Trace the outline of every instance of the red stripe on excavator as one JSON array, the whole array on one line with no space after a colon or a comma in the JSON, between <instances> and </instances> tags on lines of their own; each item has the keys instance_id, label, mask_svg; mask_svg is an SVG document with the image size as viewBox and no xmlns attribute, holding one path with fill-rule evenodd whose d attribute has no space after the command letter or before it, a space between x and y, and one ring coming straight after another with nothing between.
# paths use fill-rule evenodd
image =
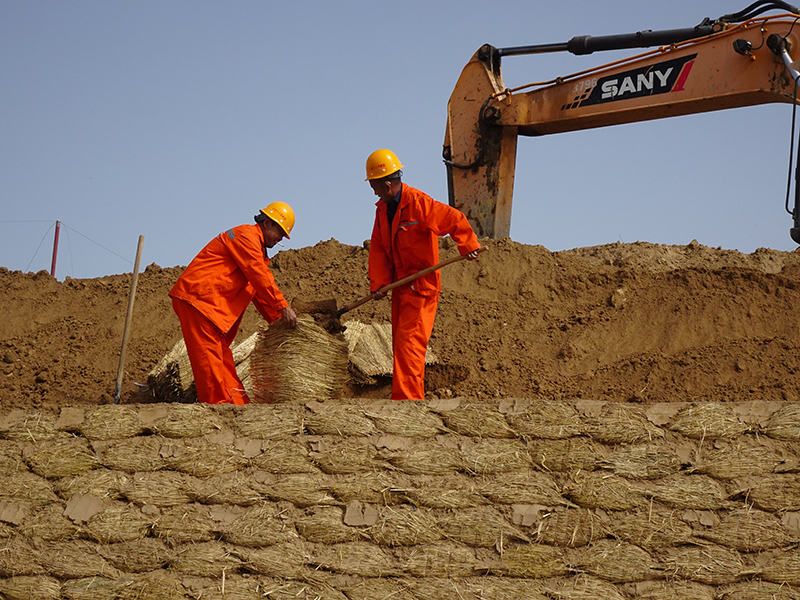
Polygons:
<instances>
[{"instance_id":1,"label":"red stripe on excavator","mask_svg":"<svg viewBox=\"0 0 800 600\"><path fill-rule=\"evenodd\" d=\"M693 60L686 64L679 75L674 87L673 86L672 92L680 91L684 91L684 85L688 77L693 65L695 61Z\"/></svg>"}]
</instances>

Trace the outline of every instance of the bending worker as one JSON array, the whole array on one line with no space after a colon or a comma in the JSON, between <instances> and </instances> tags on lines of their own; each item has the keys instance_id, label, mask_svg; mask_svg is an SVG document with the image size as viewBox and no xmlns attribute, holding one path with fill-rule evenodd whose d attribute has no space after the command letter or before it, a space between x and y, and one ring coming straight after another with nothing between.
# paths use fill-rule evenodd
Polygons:
<instances>
[{"instance_id":1,"label":"bending worker","mask_svg":"<svg viewBox=\"0 0 800 600\"><path fill-rule=\"evenodd\" d=\"M246 404L249 399L237 374L230 346L236 336L245 311L251 301L262 316L271 323L281 319L293 328L297 326L297 317L278 288L270 269L267 251L290 233L296 219L291 207L283 202L273 202L255 216L255 225L241 225L228 230L210 241L195 257L181 275L169 293L175 311L179 319L195 381L198 401L213 404L221 403Z\"/></svg>"},{"instance_id":2,"label":"bending worker","mask_svg":"<svg viewBox=\"0 0 800 600\"><path fill-rule=\"evenodd\" d=\"M369 251L368 274L374 299L382 298L387 293L378 291L382 286L439 263L438 236L450 235L458 245L459 252L470 260L477 258L480 246L476 236L464 215L456 209L436 201L421 191L401 182L403 165L391 150L382 149L371 152L366 162L366 178L378 198L377 207ZM392 290L392 331L393 359L392 400L425 399L424 380L426 349L433 327L441 286L440 274L438 270Z\"/></svg>"}]
</instances>

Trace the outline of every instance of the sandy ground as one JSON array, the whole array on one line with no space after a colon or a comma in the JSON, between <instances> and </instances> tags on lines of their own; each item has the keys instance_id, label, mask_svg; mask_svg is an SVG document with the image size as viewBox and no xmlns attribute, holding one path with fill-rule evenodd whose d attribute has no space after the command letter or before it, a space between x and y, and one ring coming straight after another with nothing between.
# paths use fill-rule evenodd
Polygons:
<instances>
[{"instance_id":1,"label":"sandy ground","mask_svg":"<svg viewBox=\"0 0 800 600\"><path fill-rule=\"evenodd\" d=\"M475 262L457 262L443 271L443 291L431 346L443 363L427 374L428 397L580 399L644 402L758 400L798 401L800 395L796 374L800 368L798 333L800 297L800 254L761 249L749 255L694 244L681 247L643 243L615 244L558 252L505 240L485 241L489 249ZM27 274L0 268L0 378L0 408L45 407L112 403L131 279L130 274L57 282L45 272ZM332 239L310 247L280 252L273 259L273 272L288 299L335 298L341 307L367 293L366 248L344 245ZM180 331L167 294L182 268L150 265L140 274L123 381L122 402L147 402L137 383L145 383L149 371L180 337ZM389 321L389 301L369 302L348 315L365 322ZM350 386L349 396L388 398L388 382L368 388ZM264 323L251 306L246 316L239 340ZM457 252L448 238L442 241L442 259Z\"/></svg>"}]
</instances>

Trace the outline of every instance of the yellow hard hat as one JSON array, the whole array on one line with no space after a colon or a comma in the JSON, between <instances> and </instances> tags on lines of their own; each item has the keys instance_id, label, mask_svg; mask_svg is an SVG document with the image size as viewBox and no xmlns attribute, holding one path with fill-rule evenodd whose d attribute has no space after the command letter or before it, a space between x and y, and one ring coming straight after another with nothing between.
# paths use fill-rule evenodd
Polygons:
<instances>
[{"instance_id":1,"label":"yellow hard hat","mask_svg":"<svg viewBox=\"0 0 800 600\"><path fill-rule=\"evenodd\" d=\"M259 212L263 214L279 225L288 239L295 222L295 213L288 203L277 201L271 203Z\"/></svg>"},{"instance_id":2,"label":"yellow hard hat","mask_svg":"<svg viewBox=\"0 0 800 600\"><path fill-rule=\"evenodd\" d=\"M395 173L404 167L403 166L393 151L386 149L379 149L371 153L366 160L366 180L379 179Z\"/></svg>"}]
</instances>

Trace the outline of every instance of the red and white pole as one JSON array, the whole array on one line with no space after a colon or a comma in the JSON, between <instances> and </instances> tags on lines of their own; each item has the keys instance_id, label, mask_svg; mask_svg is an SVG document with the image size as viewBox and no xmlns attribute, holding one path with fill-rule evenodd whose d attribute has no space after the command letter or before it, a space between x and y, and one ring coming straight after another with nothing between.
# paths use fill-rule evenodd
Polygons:
<instances>
[{"instance_id":1,"label":"red and white pole","mask_svg":"<svg viewBox=\"0 0 800 600\"><path fill-rule=\"evenodd\" d=\"M59 237L60 229L60 220L56 220L53 248L51 267L50 273L52 277L55 277L56 264L58 248Z\"/></svg>"}]
</instances>

